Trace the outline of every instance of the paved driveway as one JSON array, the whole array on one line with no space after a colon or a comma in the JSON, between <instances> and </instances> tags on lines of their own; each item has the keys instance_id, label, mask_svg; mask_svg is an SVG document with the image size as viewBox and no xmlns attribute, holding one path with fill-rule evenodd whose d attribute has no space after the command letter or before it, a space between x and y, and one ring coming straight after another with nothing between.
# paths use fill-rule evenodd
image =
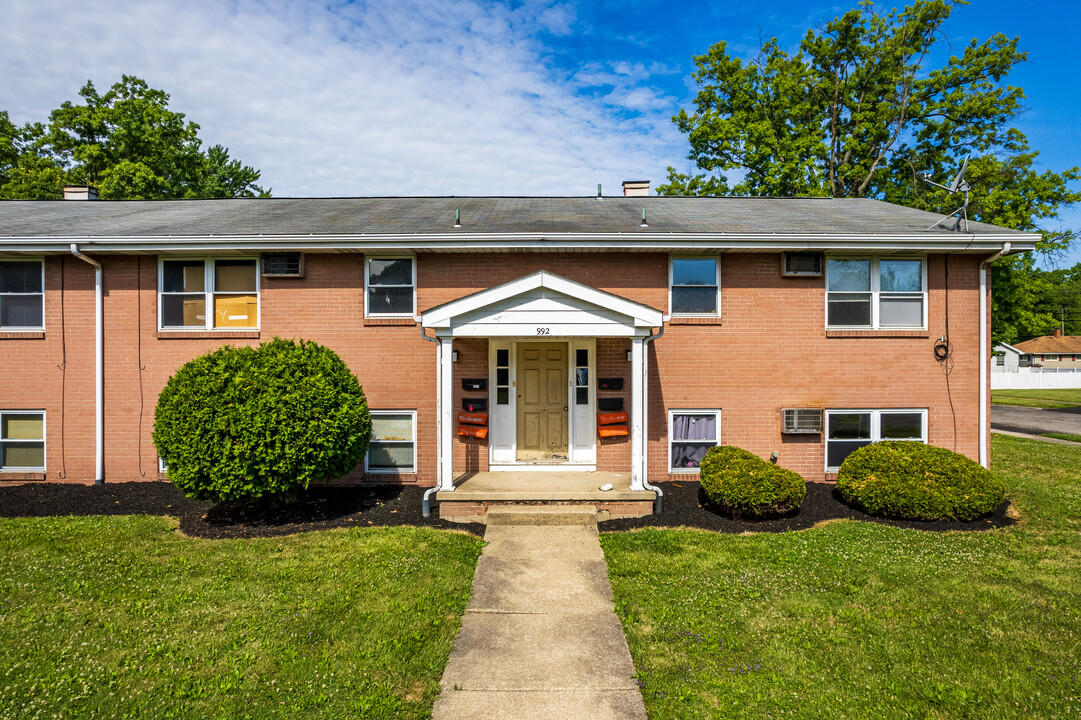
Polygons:
<instances>
[{"instance_id":1,"label":"paved driveway","mask_svg":"<svg viewBox=\"0 0 1081 720\"><path fill-rule=\"evenodd\" d=\"M993 405L991 409L991 428L995 429L1034 434L1054 432L1081 435L1081 407L1056 410L999 405Z\"/></svg>"}]
</instances>

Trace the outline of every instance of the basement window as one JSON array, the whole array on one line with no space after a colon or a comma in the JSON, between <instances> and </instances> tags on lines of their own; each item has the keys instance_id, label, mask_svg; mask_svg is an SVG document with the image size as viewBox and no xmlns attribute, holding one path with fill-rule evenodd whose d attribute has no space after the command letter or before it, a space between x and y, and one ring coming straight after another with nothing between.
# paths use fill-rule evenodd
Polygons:
<instances>
[{"instance_id":1,"label":"basement window","mask_svg":"<svg viewBox=\"0 0 1081 720\"><path fill-rule=\"evenodd\" d=\"M365 463L366 472L372 474L403 474L416 472L416 411L408 410L371 410L372 435Z\"/></svg>"},{"instance_id":2,"label":"basement window","mask_svg":"<svg viewBox=\"0 0 1081 720\"><path fill-rule=\"evenodd\" d=\"M19 472L34 471L43 472L45 468L45 414L41 411L2 411L0 415L0 471L12 471Z\"/></svg>"},{"instance_id":3,"label":"basement window","mask_svg":"<svg viewBox=\"0 0 1081 720\"><path fill-rule=\"evenodd\" d=\"M32 260L0 260L0 330L44 330L43 307L44 262L39 259Z\"/></svg>"},{"instance_id":4,"label":"basement window","mask_svg":"<svg viewBox=\"0 0 1081 720\"><path fill-rule=\"evenodd\" d=\"M670 473L697 473L702 460L709 449L719 444L721 411L717 410L669 410L669 461Z\"/></svg>"},{"instance_id":5,"label":"basement window","mask_svg":"<svg viewBox=\"0 0 1081 720\"><path fill-rule=\"evenodd\" d=\"M416 266L414 257L368 257L366 264L365 283L366 294L365 317L413 317L415 313Z\"/></svg>"},{"instance_id":6,"label":"basement window","mask_svg":"<svg viewBox=\"0 0 1081 720\"><path fill-rule=\"evenodd\" d=\"M880 441L911 441L926 442L927 422L927 409L893 409L887 410L828 410L826 414L827 435L826 446L826 472L836 472L847 456L859 448Z\"/></svg>"},{"instance_id":7,"label":"basement window","mask_svg":"<svg viewBox=\"0 0 1081 720\"><path fill-rule=\"evenodd\" d=\"M161 260L159 266L159 308L160 330L175 330L257 329L259 322L259 284L258 261L253 258L223 258L219 259L197 259Z\"/></svg>"}]
</instances>

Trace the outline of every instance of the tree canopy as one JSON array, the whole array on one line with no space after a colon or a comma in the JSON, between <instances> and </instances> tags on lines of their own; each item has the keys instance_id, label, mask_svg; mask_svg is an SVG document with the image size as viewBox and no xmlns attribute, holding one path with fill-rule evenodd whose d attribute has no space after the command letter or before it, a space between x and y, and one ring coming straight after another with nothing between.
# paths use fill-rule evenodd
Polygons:
<instances>
[{"instance_id":1,"label":"tree canopy","mask_svg":"<svg viewBox=\"0 0 1081 720\"><path fill-rule=\"evenodd\" d=\"M657 189L663 195L743 195L872 197L945 215L958 207L960 200L920 181L919 172L941 180L951 177L968 154L972 156L966 177L973 188L968 218L1020 230L1044 232L1039 249L1047 254L1065 249L1076 236L1076 230L1047 232L1046 221L1056 218L1060 208L1081 200L1075 184L1081 177L1078 167L1058 172L1036 170L1038 155L1014 124L1023 109L1024 91L1006 83L1011 69L1027 59L1018 39L997 34L982 43L975 39L940 67L931 67L932 52L944 36L943 27L961 0L917 0L903 9L881 14L867 1L818 29L809 30L794 52L784 50L775 37L765 42L756 58L747 62L731 55L724 41L695 58L698 91L693 114L682 109L672 120L690 139L690 158L703 174L683 174L670 167L667 182ZM1010 257L994 264L995 292L995 339L1007 341L1053 326L1055 320L1032 299L1039 282L1031 257ZM737 171L739 178L731 184L725 172Z\"/></svg>"},{"instance_id":2,"label":"tree canopy","mask_svg":"<svg viewBox=\"0 0 1081 720\"><path fill-rule=\"evenodd\" d=\"M48 123L28 123L16 128L6 111L0 111L0 199L60 199L64 185L81 184L96 186L103 199L154 199L260 197L269 195L269 191L257 185L260 172L229 157L229 151L219 144L202 151L198 124L187 120L184 114L169 110L169 95L134 76L125 75L105 93L99 93L91 81L79 91L82 104L67 101L51 112Z\"/></svg>"}]
</instances>

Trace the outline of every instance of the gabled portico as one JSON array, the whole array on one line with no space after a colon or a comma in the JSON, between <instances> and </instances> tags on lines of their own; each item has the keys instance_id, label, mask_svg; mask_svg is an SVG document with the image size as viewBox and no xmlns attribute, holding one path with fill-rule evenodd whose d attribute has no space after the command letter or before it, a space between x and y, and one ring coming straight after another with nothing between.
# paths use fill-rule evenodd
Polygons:
<instances>
[{"instance_id":1,"label":"gabled portico","mask_svg":"<svg viewBox=\"0 0 1081 720\"><path fill-rule=\"evenodd\" d=\"M654 331L662 327L663 313L647 306L543 270L427 310L421 317L422 331L439 342L437 375L439 418L439 493L454 491L456 473L452 462L458 410L454 403L455 371L453 341L457 338L484 338L488 340L489 463L492 471L535 472L596 471L597 422L595 347L599 338L627 338L631 354L626 373L631 392L627 415L631 449L630 467L617 469L630 474L630 491L647 491L645 463L645 344ZM551 396L547 408L541 396L539 413L530 403L530 393ZM538 436L549 452L531 452Z\"/></svg>"}]
</instances>

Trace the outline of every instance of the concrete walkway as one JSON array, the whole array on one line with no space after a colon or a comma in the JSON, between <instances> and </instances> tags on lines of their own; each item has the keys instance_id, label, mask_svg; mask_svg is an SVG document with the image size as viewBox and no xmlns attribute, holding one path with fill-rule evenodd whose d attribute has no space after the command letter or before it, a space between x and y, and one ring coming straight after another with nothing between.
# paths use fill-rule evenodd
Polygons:
<instances>
[{"instance_id":1,"label":"concrete walkway","mask_svg":"<svg viewBox=\"0 0 1081 720\"><path fill-rule=\"evenodd\" d=\"M489 509L485 539L488 543L478 563L470 601L442 680L442 690L434 705L433 720L546 719L645 720L646 715L626 640L613 606L605 561L599 544L595 511L570 507L513 507Z\"/></svg>"}]
</instances>

